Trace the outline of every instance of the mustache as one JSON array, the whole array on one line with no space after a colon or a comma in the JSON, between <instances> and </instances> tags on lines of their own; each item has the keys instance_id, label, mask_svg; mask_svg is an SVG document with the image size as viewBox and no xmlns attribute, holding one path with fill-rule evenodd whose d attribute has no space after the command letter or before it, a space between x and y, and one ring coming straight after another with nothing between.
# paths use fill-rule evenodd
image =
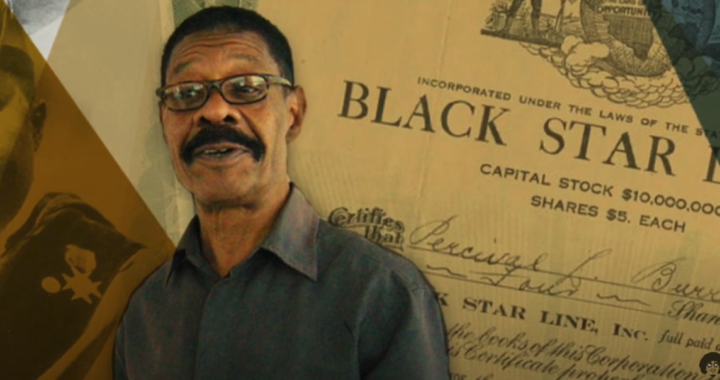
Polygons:
<instances>
[{"instance_id":1,"label":"mustache","mask_svg":"<svg viewBox=\"0 0 720 380\"><path fill-rule=\"evenodd\" d=\"M194 155L195 150L207 144L212 144L226 142L233 143L244 147L249 150L256 161L259 161L264 157L266 150L265 145L259 140L251 137L227 125L215 125L217 126L206 127L202 128L198 134L184 145L181 151L181 158L187 164L191 164L195 158Z\"/></svg>"}]
</instances>

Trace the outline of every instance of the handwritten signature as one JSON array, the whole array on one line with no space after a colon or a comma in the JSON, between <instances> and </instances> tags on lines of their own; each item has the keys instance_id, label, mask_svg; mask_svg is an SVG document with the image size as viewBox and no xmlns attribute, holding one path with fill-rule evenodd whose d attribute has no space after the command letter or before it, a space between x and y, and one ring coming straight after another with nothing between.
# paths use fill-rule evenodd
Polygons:
<instances>
[{"instance_id":1,"label":"handwritten signature","mask_svg":"<svg viewBox=\"0 0 720 380\"><path fill-rule=\"evenodd\" d=\"M678 296L685 298L716 303L720 303L720 289L715 289L686 282L674 281L679 270L679 263L685 260L685 258L679 258L677 259L653 264L639 271L631 277L631 283L635 285L646 285L646 288L654 292L662 294Z\"/></svg>"},{"instance_id":2,"label":"handwritten signature","mask_svg":"<svg viewBox=\"0 0 720 380\"><path fill-rule=\"evenodd\" d=\"M471 271L479 276L478 280L486 284L499 287L510 287L516 290L525 291L554 296L573 296L580 290L583 280L578 274L593 262L601 259L611 254L611 249L604 249L593 254L584 260L568 273L555 274L541 269L541 264L550 256L546 253L540 254L531 259L527 259L520 255L507 252L501 253L481 251L472 246L466 246L454 241L448 241L444 236L450 229L452 221L456 219L456 215L446 219L429 222L413 230L409 237L409 244L413 248L456 257L476 263L481 263L493 267L499 267L500 272L481 272ZM551 274L558 278L553 281L540 281L533 277L541 274ZM519 280L513 283L509 279Z\"/></svg>"},{"instance_id":3,"label":"handwritten signature","mask_svg":"<svg viewBox=\"0 0 720 380\"><path fill-rule=\"evenodd\" d=\"M473 275L472 280L492 286L553 296L570 297L574 296L579 292L584 281L604 284L620 288L620 293L640 291L716 303L720 303L720 290L674 280L679 271L679 264L686 258L680 258L653 264L638 271L631 276L628 284L609 281L583 275L592 265L599 262L614 252L607 247L588 256L567 273L554 272L543 268L543 263L550 257L547 252L532 257L509 252L491 252L451 240L447 236L457 215L448 218L432 221L419 226L410 233L408 241L410 247L416 249L454 257L473 263L481 264L489 270L481 271L468 270ZM616 293L602 294L596 292L595 299L602 301L613 301L619 304L631 303L651 307L645 298L627 298ZM443 267L429 267L430 269L443 272L451 276L466 279L471 277Z\"/></svg>"}]
</instances>

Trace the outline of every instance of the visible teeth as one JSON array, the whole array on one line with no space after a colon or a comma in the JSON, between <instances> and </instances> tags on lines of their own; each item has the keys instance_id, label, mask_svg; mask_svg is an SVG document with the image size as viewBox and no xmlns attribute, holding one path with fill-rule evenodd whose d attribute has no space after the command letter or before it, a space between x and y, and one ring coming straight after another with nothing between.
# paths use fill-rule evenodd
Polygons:
<instances>
[{"instance_id":1,"label":"visible teeth","mask_svg":"<svg viewBox=\"0 0 720 380\"><path fill-rule=\"evenodd\" d=\"M230 150L227 148L223 148L225 149L220 149L216 150L212 149L205 150L204 149L203 154L222 154L227 152Z\"/></svg>"}]
</instances>

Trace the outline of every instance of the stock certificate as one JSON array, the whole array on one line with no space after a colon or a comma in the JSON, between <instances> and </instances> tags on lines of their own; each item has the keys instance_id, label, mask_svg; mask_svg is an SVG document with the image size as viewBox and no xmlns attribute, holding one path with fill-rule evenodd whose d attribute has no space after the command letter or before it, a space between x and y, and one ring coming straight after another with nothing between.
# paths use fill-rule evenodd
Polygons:
<instances>
[{"instance_id":1,"label":"stock certificate","mask_svg":"<svg viewBox=\"0 0 720 380\"><path fill-rule=\"evenodd\" d=\"M714 2L656 2L648 6L632 1L453 1L339 2L334 7L318 1L313 31L302 32L309 20L293 16L291 2L267 1L260 8L289 30L301 60L299 78L307 85L310 117L291 159L293 175L331 223L357 232L413 260L433 283L445 314L453 379L586 379L705 379L699 364L706 353L720 350L720 283L716 274L720 261L720 168L718 164L718 91L716 10Z\"/></svg>"}]
</instances>

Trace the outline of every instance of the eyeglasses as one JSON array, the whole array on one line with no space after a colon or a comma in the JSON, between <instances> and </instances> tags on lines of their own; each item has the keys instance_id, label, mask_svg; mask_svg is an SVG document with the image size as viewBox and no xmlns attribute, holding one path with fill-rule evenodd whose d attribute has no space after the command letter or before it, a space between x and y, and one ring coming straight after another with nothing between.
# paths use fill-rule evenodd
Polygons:
<instances>
[{"instance_id":1,"label":"eyeglasses","mask_svg":"<svg viewBox=\"0 0 720 380\"><path fill-rule=\"evenodd\" d=\"M278 76L259 74L248 74L212 81L185 82L163 87L156 90L156 94L167 108L173 111L187 111L200 108L206 103L213 88L217 88L225 101L231 104L237 105L248 104L260 101L266 98L271 85L279 85L291 88L295 87L286 79Z\"/></svg>"}]
</instances>

